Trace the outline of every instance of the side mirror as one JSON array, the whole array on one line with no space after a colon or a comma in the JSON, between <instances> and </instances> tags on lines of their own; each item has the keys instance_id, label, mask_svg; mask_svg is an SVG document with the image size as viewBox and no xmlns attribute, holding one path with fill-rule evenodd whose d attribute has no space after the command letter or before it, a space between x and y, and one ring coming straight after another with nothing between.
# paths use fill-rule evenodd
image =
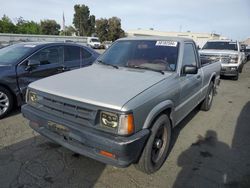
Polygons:
<instances>
[{"instance_id":1,"label":"side mirror","mask_svg":"<svg viewBox=\"0 0 250 188\"><path fill-rule=\"evenodd\" d=\"M28 60L27 65L27 66L32 67L40 65L40 61L36 60Z\"/></svg>"},{"instance_id":2,"label":"side mirror","mask_svg":"<svg viewBox=\"0 0 250 188\"><path fill-rule=\"evenodd\" d=\"M183 68L182 72L184 75L189 74L197 74L198 73L198 69L197 66L191 65L184 65Z\"/></svg>"},{"instance_id":3,"label":"side mirror","mask_svg":"<svg viewBox=\"0 0 250 188\"><path fill-rule=\"evenodd\" d=\"M40 65L40 61L36 60L28 60L27 65L25 69L26 71L30 71L36 67Z\"/></svg>"}]
</instances>

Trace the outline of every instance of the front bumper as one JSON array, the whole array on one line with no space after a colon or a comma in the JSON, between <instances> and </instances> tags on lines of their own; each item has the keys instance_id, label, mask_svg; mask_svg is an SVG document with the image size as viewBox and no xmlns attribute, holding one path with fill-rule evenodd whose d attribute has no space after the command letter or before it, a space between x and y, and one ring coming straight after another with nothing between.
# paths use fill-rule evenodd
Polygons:
<instances>
[{"instance_id":1,"label":"front bumper","mask_svg":"<svg viewBox=\"0 0 250 188\"><path fill-rule=\"evenodd\" d=\"M86 127L82 127L81 129L76 129L73 123L40 111L36 109L31 106L26 104L22 106L22 112L24 117L30 120L30 127L42 135L67 148L72 151L86 156L107 164L119 167L126 167L138 160L150 133L149 129L145 129L128 137L116 136L103 132ZM52 130L48 124L48 122L53 122L62 126L68 129L68 133L66 134ZM100 154L100 151L105 151L113 154L116 157L108 157Z\"/></svg>"},{"instance_id":2,"label":"front bumper","mask_svg":"<svg viewBox=\"0 0 250 188\"><path fill-rule=\"evenodd\" d=\"M222 66L221 70L220 75L225 76L237 76L238 74L238 67L237 66L231 67L224 67Z\"/></svg>"}]
</instances>

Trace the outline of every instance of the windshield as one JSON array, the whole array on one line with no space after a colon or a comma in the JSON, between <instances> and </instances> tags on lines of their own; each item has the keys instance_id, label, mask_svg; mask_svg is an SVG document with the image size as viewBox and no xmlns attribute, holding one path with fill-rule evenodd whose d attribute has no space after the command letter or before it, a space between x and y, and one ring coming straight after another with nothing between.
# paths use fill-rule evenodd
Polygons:
<instances>
[{"instance_id":1,"label":"windshield","mask_svg":"<svg viewBox=\"0 0 250 188\"><path fill-rule=\"evenodd\" d=\"M210 49L225 50L232 50L236 51L238 50L237 45L237 43L235 42L208 42L204 45L203 49Z\"/></svg>"},{"instance_id":2,"label":"windshield","mask_svg":"<svg viewBox=\"0 0 250 188\"><path fill-rule=\"evenodd\" d=\"M101 61L105 63L121 67L141 68L157 70L162 71L175 71L177 63L179 43L175 41L171 41L165 40L161 41L151 40L129 40L125 41L119 41L114 43L99 59Z\"/></svg>"},{"instance_id":3,"label":"windshield","mask_svg":"<svg viewBox=\"0 0 250 188\"><path fill-rule=\"evenodd\" d=\"M16 62L30 52L34 46L35 45L14 44L16 45L14 45L8 46L1 49L0 50L0 65L3 65L12 64Z\"/></svg>"},{"instance_id":4,"label":"windshield","mask_svg":"<svg viewBox=\"0 0 250 188\"><path fill-rule=\"evenodd\" d=\"M97 39L91 39L91 42L99 42L99 40Z\"/></svg>"}]
</instances>

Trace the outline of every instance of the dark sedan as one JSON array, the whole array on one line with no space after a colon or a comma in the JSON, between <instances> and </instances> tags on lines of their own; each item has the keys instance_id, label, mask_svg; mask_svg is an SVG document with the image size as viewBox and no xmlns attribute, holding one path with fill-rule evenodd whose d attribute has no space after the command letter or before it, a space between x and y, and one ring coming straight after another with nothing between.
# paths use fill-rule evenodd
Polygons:
<instances>
[{"instance_id":1,"label":"dark sedan","mask_svg":"<svg viewBox=\"0 0 250 188\"><path fill-rule=\"evenodd\" d=\"M25 95L28 84L39 79L67 71L87 66L92 64L100 54L90 48L85 46L72 43L21 43L13 45L0 49L0 119L7 115L15 105L19 106L23 104L25 100Z\"/></svg>"}]
</instances>

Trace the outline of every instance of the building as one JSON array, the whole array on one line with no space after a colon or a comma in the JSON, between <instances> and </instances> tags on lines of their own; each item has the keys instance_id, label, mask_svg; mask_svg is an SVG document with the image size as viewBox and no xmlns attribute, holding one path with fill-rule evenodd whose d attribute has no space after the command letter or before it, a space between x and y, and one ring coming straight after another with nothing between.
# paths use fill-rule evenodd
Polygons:
<instances>
[{"instance_id":1,"label":"building","mask_svg":"<svg viewBox=\"0 0 250 188\"><path fill-rule=\"evenodd\" d=\"M248 38L240 43L243 43L241 44L249 45L250 47L250 38Z\"/></svg>"},{"instance_id":2,"label":"building","mask_svg":"<svg viewBox=\"0 0 250 188\"><path fill-rule=\"evenodd\" d=\"M139 29L137 30L130 30L126 32L127 36L168 36L183 37L190 38L194 40L199 47L203 47L204 44L209 40L217 40L221 39L221 36L219 34L211 33L203 33L187 32L170 32L151 30L153 29L147 30Z\"/></svg>"}]
</instances>

